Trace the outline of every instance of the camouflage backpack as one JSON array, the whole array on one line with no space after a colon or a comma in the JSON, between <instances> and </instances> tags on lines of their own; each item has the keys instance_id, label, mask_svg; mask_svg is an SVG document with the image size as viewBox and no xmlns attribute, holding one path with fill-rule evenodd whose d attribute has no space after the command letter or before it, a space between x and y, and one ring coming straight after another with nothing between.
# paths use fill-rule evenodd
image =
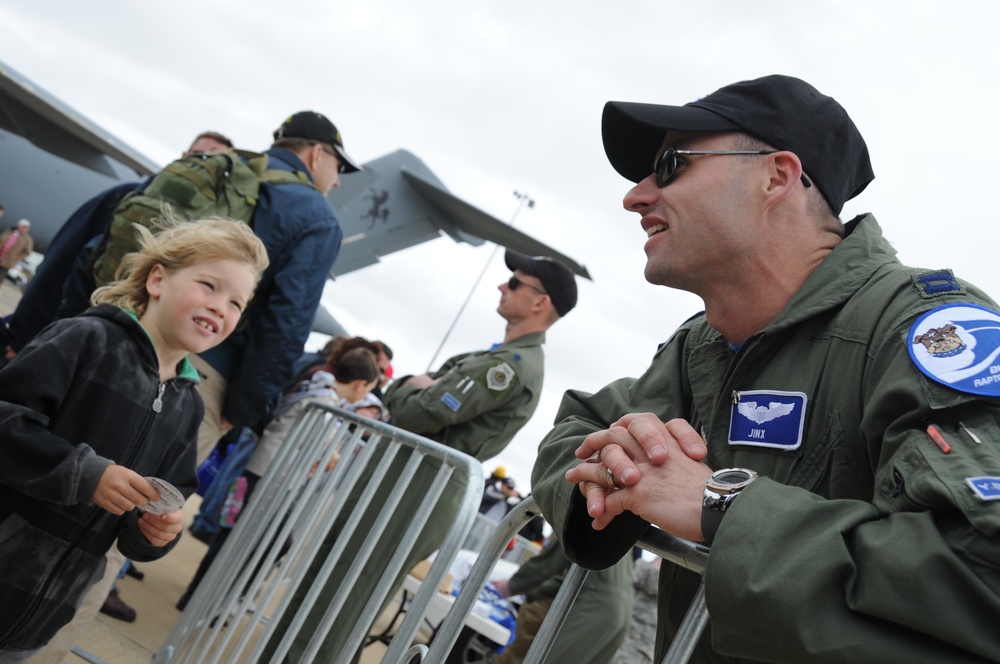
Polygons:
<instances>
[{"instance_id":1,"label":"camouflage backpack","mask_svg":"<svg viewBox=\"0 0 1000 664\"><path fill-rule=\"evenodd\" d=\"M143 190L130 193L115 208L112 221L91 258L92 271L97 288L113 281L122 256L138 249L136 223L156 231L156 220L162 217L166 207L178 218L191 220L215 216L227 217L251 224L252 216L258 202L260 182L312 184L306 172L267 169L268 155L239 150L193 155L173 161L157 174Z\"/></svg>"}]
</instances>

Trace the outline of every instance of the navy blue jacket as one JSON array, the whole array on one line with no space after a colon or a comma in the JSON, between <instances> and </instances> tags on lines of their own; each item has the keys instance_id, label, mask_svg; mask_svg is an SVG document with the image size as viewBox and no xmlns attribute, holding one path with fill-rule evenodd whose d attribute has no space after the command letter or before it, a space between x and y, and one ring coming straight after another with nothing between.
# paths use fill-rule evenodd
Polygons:
<instances>
[{"instance_id":1,"label":"navy blue jacket","mask_svg":"<svg viewBox=\"0 0 1000 664\"><path fill-rule=\"evenodd\" d=\"M270 262L245 316L245 326L220 345L200 355L229 381L222 414L235 426L249 426L261 419L288 383L308 337L326 280L339 252L342 233L331 204L318 190L305 184L291 183L272 184L262 181L259 202L252 221L253 230L266 246ZM268 150L268 168L308 173L304 164L292 153L279 147Z\"/></svg>"}]
</instances>

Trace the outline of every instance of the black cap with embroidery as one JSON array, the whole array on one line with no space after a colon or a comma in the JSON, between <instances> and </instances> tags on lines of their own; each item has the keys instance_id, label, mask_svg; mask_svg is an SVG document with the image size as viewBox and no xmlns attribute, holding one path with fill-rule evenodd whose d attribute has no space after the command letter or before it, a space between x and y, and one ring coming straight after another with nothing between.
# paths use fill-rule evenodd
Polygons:
<instances>
[{"instance_id":1,"label":"black cap with embroidery","mask_svg":"<svg viewBox=\"0 0 1000 664\"><path fill-rule=\"evenodd\" d=\"M745 132L781 150L793 152L799 157L806 175L815 183L835 214L840 215L844 202L860 194L874 177L865 141L844 108L834 98L823 95L805 81L790 76L773 75L725 86L701 99L682 106L670 106L625 102L608 102L603 110L602 131L606 154L617 173L636 183L651 174L666 131L701 132Z\"/></svg>"},{"instance_id":2,"label":"black cap with embroidery","mask_svg":"<svg viewBox=\"0 0 1000 664\"><path fill-rule=\"evenodd\" d=\"M313 111L302 111L289 116L273 134L275 141L284 138L300 138L328 144L335 150L343 163L342 173L361 171L361 166L346 153L340 133L332 122L321 114Z\"/></svg>"},{"instance_id":3,"label":"black cap with embroidery","mask_svg":"<svg viewBox=\"0 0 1000 664\"><path fill-rule=\"evenodd\" d=\"M508 249L505 255L505 262L510 271L519 270L540 280L546 293L550 298L555 309L560 317L565 315L577 305L577 287L573 272L563 264L547 256L534 256L530 257Z\"/></svg>"}]
</instances>

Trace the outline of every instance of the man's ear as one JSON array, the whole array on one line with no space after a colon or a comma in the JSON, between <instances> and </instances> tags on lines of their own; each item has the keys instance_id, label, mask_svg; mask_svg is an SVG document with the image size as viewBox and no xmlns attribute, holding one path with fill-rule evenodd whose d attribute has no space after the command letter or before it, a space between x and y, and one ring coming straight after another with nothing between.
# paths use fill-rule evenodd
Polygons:
<instances>
[{"instance_id":1,"label":"man's ear","mask_svg":"<svg viewBox=\"0 0 1000 664\"><path fill-rule=\"evenodd\" d=\"M308 167L311 173L315 173L320 166L322 158L321 152L323 152L323 148L321 144L317 143L310 147L308 153L308 158L306 161Z\"/></svg>"},{"instance_id":2,"label":"man's ear","mask_svg":"<svg viewBox=\"0 0 1000 664\"><path fill-rule=\"evenodd\" d=\"M801 162L795 153L787 151L780 151L772 154L769 159L768 180L766 186L766 194L772 204L784 199L794 191L799 182L803 172Z\"/></svg>"}]
</instances>

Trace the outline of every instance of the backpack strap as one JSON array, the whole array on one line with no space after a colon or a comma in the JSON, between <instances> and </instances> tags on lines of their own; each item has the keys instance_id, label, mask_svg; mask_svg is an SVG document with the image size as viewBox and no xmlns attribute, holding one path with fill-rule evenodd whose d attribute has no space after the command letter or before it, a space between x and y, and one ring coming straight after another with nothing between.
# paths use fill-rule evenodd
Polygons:
<instances>
[{"instance_id":1,"label":"backpack strap","mask_svg":"<svg viewBox=\"0 0 1000 664\"><path fill-rule=\"evenodd\" d=\"M291 183L304 184L316 189L316 187L309 176L306 172L297 170L291 171L280 169L265 169L261 175L261 180L273 184L287 184Z\"/></svg>"},{"instance_id":2,"label":"backpack strap","mask_svg":"<svg viewBox=\"0 0 1000 664\"><path fill-rule=\"evenodd\" d=\"M246 163L261 180L273 184L304 184L316 189L308 173L298 170L271 169L267 168L269 158L266 153L259 153L237 149L235 151Z\"/></svg>"}]
</instances>

